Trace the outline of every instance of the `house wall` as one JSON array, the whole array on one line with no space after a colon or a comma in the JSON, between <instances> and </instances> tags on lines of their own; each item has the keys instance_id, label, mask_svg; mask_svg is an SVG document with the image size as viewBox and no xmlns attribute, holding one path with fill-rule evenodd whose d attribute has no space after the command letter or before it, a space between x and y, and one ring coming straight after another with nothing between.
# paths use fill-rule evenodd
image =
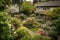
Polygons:
<instances>
[{"instance_id":1,"label":"house wall","mask_svg":"<svg viewBox=\"0 0 60 40\"><path fill-rule=\"evenodd\" d=\"M40 7L42 6L38 7L40 6L36 7L35 13L45 13L46 10L52 10L57 7L59 6L51 7L53 6L46 6L42 7L44 6Z\"/></svg>"}]
</instances>

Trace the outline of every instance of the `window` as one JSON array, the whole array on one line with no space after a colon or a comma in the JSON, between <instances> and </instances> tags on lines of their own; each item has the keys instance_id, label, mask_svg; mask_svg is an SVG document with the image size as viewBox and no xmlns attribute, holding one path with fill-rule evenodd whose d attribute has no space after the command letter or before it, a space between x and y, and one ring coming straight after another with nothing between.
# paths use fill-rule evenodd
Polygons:
<instances>
[{"instance_id":1,"label":"window","mask_svg":"<svg viewBox=\"0 0 60 40\"><path fill-rule=\"evenodd\" d=\"M46 8L43 8L43 10L46 10Z\"/></svg>"}]
</instances>

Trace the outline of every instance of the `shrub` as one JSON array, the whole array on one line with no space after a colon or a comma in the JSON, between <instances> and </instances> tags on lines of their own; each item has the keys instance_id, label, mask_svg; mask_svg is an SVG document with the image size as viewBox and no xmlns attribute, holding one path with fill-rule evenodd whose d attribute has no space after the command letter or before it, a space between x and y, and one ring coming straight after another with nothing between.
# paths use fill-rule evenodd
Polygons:
<instances>
[{"instance_id":1,"label":"shrub","mask_svg":"<svg viewBox=\"0 0 60 40\"><path fill-rule=\"evenodd\" d=\"M42 40L42 36L39 34L35 34L35 36L31 39L34 40Z\"/></svg>"},{"instance_id":2,"label":"shrub","mask_svg":"<svg viewBox=\"0 0 60 40\"><path fill-rule=\"evenodd\" d=\"M60 18L60 7L56 8L52 9L54 10L49 10L47 13L47 15L49 19L49 21L52 21L52 27L53 25L52 30L53 28L52 32L54 30L58 32L60 34L59 30L60 32L60 20L59 22Z\"/></svg>"},{"instance_id":3,"label":"shrub","mask_svg":"<svg viewBox=\"0 0 60 40\"><path fill-rule=\"evenodd\" d=\"M52 40L58 40L58 35L60 35L60 7L57 8L54 8L53 10L49 10L47 11L47 16L49 17L47 19L49 19L49 21L51 21L52 24L51 24L49 29L50 31L49 31L50 32L49 34L50 34L50 36L52 37ZM52 28L50 29L50 28ZM53 31L51 32L51 31Z\"/></svg>"},{"instance_id":4,"label":"shrub","mask_svg":"<svg viewBox=\"0 0 60 40\"><path fill-rule=\"evenodd\" d=\"M13 17L12 21L11 24L12 22L12 27L14 27L16 29L21 26L20 23L21 25L20 21L21 22L18 18L14 17Z\"/></svg>"},{"instance_id":5,"label":"shrub","mask_svg":"<svg viewBox=\"0 0 60 40\"><path fill-rule=\"evenodd\" d=\"M50 40L50 37L46 36L42 36L43 38L43 40Z\"/></svg>"},{"instance_id":6,"label":"shrub","mask_svg":"<svg viewBox=\"0 0 60 40\"><path fill-rule=\"evenodd\" d=\"M3 40L10 40L11 39L12 40L13 37L14 39L13 34L12 36L13 33L11 29L11 24L10 26L11 22L11 17L9 16L7 12L0 12L0 39ZM11 33L12 33L12 34L11 34Z\"/></svg>"},{"instance_id":7,"label":"shrub","mask_svg":"<svg viewBox=\"0 0 60 40\"><path fill-rule=\"evenodd\" d=\"M27 19L27 20L23 25L28 28L36 28L40 26L40 25L36 20L35 22L34 17L30 18Z\"/></svg>"},{"instance_id":8,"label":"shrub","mask_svg":"<svg viewBox=\"0 0 60 40\"><path fill-rule=\"evenodd\" d=\"M32 5L31 2L25 2L23 3L21 9L22 7L22 12L27 15L28 15L34 11L32 10L34 10Z\"/></svg>"},{"instance_id":9,"label":"shrub","mask_svg":"<svg viewBox=\"0 0 60 40\"><path fill-rule=\"evenodd\" d=\"M48 34L45 30L41 29L36 33L43 35L41 36L48 35Z\"/></svg>"},{"instance_id":10,"label":"shrub","mask_svg":"<svg viewBox=\"0 0 60 40\"><path fill-rule=\"evenodd\" d=\"M43 36L39 34L35 34L35 36L31 39L34 40L49 40L51 39L47 36Z\"/></svg>"},{"instance_id":11,"label":"shrub","mask_svg":"<svg viewBox=\"0 0 60 40\"><path fill-rule=\"evenodd\" d=\"M51 40L58 40L58 36L56 31L51 31L53 32L49 32L49 36L53 39Z\"/></svg>"},{"instance_id":12,"label":"shrub","mask_svg":"<svg viewBox=\"0 0 60 40\"><path fill-rule=\"evenodd\" d=\"M21 21L25 20L27 17L26 15L22 14L20 14L19 19L21 19Z\"/></svg>"},{"instance_id":13,"label":"shrub","mask_svg":"<svg viewBox=\"0 0 60 40\"><path fill-rule=\"evenodd\" d=\"M16 31L18 35L18 39L21 40L30 40L31 38L31 36L27 28L25 27L21 27L16 30Z\"/></svg>"}]
</instances>

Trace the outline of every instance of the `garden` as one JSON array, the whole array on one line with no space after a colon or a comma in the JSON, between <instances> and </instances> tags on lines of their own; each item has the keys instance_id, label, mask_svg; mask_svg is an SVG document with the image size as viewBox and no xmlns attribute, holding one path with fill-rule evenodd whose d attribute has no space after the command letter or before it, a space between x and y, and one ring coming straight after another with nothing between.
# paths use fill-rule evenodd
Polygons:
<instances>
[{"instance_id":1,"label":"garden","mask_svg":"<svg viewBox=\"0 0 60 40\"><path fill-rule=\"evenodd\" d=\"M43 15L46 15L46 17L41 19L41 17L40 15L39 17L40 13L34 13L35 9L36 11L36 6L34 5L30 2L24 2L21 0L22 1L16 0L16 2L9 0L0 0L0 40L60 40L60 7L58 7L52 10L46 10L46 12L44 13L47 13Z\"/></svg>"}]
</instances>

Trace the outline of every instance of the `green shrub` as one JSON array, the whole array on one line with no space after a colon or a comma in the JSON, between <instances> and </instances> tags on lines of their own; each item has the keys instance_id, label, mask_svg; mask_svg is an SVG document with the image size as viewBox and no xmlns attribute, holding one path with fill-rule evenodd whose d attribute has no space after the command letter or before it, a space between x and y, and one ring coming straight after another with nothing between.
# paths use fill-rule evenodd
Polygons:
<instances>
[{"instance_id":1,"label":"green shrub","mask_svg":"<svg viewBox=\"0 0 60 40\"><path fill-rule=\"evenodd\" d=\"M31 39L34 40L50 40L50 37L47 36L43 36L39 34L35 34L35 36Z\"/></svg>"},{"instance_id":2,"label":"green shrub","mask_svg":"<svg viewBox=\"0 0 60 40\"><path fill-rule=\"evenodd\" d=\"M21 26L21 24L20 26L21 22L18 18L14 17L13 17L12 21L11 24L12 22L12 27L14 27L16 29Z\"/></svg>"},{"instance_id":3,"label":"green shrub","mask_svg":"<svg viewBox=\"0 0 60 40\"><path fill-rule=\"evenodd\" d=\"M51 39L47 36L42 36L43 38L43 40L49 40Z\"/></svg>"},{"instance_id":4,"label":"green shrub","mask_svg":"<svg viewBox=\"0 0 60 40\"><path fill-rule=\"evenodd\" d=\"M55 31L51 31L53 32L49 32L49 35L52 39L57 40L58 40L58 33Z\"/></svg>"},{"instance_id":5,"label":"green shrub","mask_svg":"<svg viewBox=\"0 0 60 40\"><path fill-rule=\"evenodd\" d=\"M31 36L28 29L25 27L21 27L16 30L16 31L18 35L18 39L21 40L30 40L31 38Z\"/></svg>"},{"instance_id":6,"label":"green shrub","mask_svg":"<svg viewBox=\"0 0 60 40\"><path fill-rule=\"evenodd\" d=\"M21 21L25 20L27 17L26 15L22 14L20 14L19 19L21 19Z\"/></svg>"},{"instance_id":7,"label":"green shrub","mask_svg":"<svg viewBox=\"0 0 60 40\"><path fill-rule=\"evenodd\" d=\"M31 39L34 40L43 40L41 35L39 34L35 34L35 36Z\"/></svg>"},{"instance_id":8,"label":"green shrub","mask_svg":"<svg viewBox=\"0 0 60 40\"><path fill-rule=\"evenodd\" d=\"M40 26L40 23L39 23L32 18L29 18L23 25L28 28L31 29L32 28L36 28Z\"/></svg>"},{"instance_id":9,"label":"green shrub","mask_svg":"<svg viewBox=\"0 0 60 40\"><path fill-rule=\"evenodd\" d=\"M32 17L36 17L36 14L32 13L34 14L29 15Z\"/></svg>"},{"instance_id":10,"label":"green shrub","mask_svg":"<svg viewBox=\"0 0 60 40\"><path fill-rule=\"evenodd\" d=\"M0 12L0 39L3 40L10 40L11 39L12 40L13 37L14 39L13 34L12 36L13 33L11 29L11 18L8 14L7 12ZM11 34L11 33L12 33L12 34Z\"/></svg>"},{"instance_id":11,"label":"green shrub","mask_svg":"<svg viewBox=\"0 0 60 40\"><path fill-rule=\"evenodd\" d=\"M34 10L32 5L31 2L25 2L23 3L21 9L22 7L22 12L27 15L29 16L29 14L31 14Z\"/></svg>"},{"instance_id":12,"label":"green shrub","mask_svg":"<svg viewBox=\"0 0 60 40\"><path fill-rule=\"evenodd\" d=\"M53 31L48 33L50 34L49 35L53 37L56 36L57 36L57 32Z\"/></svg>"},{"instance_id":13,"label":"green shrub","mask_svg":"<svg viewBox=\"0 0 60 40\"><path fill-rule=\"evenodd\" d=\"M53 26L52 29L53 29L52 32L54 30L58 32L60 35L60 7L56 8L55 8L52 10L47 11L47 17L49 18L46 18L50 20L48 21L52 21L51 24L52 22L51 26Z\"/></svg>"}]
</instances>

